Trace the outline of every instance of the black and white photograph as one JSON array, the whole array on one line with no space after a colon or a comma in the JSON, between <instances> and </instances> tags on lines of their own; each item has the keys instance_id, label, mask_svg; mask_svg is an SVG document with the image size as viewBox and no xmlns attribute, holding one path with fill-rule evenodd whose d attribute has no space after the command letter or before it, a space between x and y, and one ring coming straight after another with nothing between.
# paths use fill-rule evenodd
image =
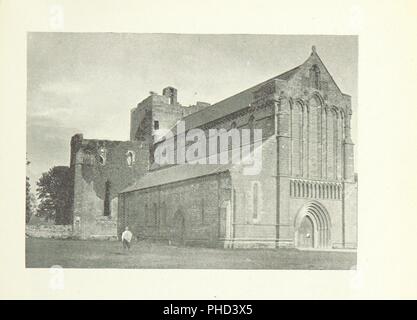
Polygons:
<instances>
[{"instance_id":1,"label":"black and white photograph","mask_svg":"<svg viewBox=\"0 0 417 320\"><path fill-rule=\"evenodd\" d=\"M384 1L366 0L294 0L290 2L279 0L175 0L0 0L0 300L140 300L135 307L92 306L93 317L99 317L98 311L119 310L124 318L130 308L136 318L150 311L150 319L231 317L265 318L285 312L304 311L308 318L317 307L298 308L276 304L279 300L417 300L417 260L416 247L417 203L416 92L417 76L417 2L413 0ZM341 307L337 309L352 318L356 308Z\"/></svg>"},{"instance_id":2,"label":"black and white photograph","mask_svg":"<svg viewBox=\"0 0 417 320\"><path fill-rule=\"evenodd\" d=\"M28 33L27 140L26 268L46 268L55 265L71 268L298 269L355 269L357 242L357 199L358 177L355 170L357 67L357 36L145 34L104 33L35 33Z\"/></svg>"}]
</instances>

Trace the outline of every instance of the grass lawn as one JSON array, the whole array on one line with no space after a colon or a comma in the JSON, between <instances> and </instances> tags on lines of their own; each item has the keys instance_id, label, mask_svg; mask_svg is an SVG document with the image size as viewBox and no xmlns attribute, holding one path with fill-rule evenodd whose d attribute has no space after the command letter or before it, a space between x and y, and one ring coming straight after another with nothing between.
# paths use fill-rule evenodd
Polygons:
<instances>
[{"instance_id":1,"label":"grass lawn","mask_svg":"<svg viewBox=\"0 0 417 320\"><path fill-rule=\"evenodd\" d=\"M157 269L161 268L174 269L180 268L197 269L351 269L356 267L356 253L350 252L344 252L300 251L296 249L237 249L229 250L194 247L178 247L146 242L134 242L129 253L123 250L120 242L106 241L59 240L26 238L26 268L48 268L54 265L59 265L65 268L144 268Z\"/></svg>"}]
</instances>

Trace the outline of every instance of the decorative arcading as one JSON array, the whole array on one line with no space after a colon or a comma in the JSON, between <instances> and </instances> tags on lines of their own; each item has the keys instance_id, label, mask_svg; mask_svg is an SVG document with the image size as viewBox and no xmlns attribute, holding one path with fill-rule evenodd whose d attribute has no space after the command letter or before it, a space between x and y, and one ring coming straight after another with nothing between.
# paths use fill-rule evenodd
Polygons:
<instances>
[{"instance_id":1,"label":"decorative arcading","mask_svg":"<svg viewBox=\"0 0 417 320\"><path fill-rule=\"evenodd\" d=\"M289 158L290 164L289 172L291 176L303 178L316 179L343 180L344 173L344 155L343 146L347 135L349 119L346 119L345 112L342 108L331 105L327 105L319 93L314 93L305 98L288 98L290 105L288 121L289 133L291 140L289 148L290 152Z\"/></svg>"},{"instance_id":2,"label":"decorative arcading","mask_svg":"<svg viewBox=\"0 0 417 320\"><path fill-rule=\"evenodd\" d=\"M304 198L325 199L337 200L341 200L343 192L343 187L341 183L336 183L306 180L294 179L290 181L290 197Z\"/></svg>"}]
</instances>

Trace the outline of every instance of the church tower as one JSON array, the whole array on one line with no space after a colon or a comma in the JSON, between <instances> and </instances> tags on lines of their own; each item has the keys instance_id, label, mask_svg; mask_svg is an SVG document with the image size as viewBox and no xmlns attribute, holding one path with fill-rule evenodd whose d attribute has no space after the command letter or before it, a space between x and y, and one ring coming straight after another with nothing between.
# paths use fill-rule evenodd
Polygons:
<instances>
[{"instance_id":1,"label":"church tower","mask_svg":"<svg viewBox=\"0 0 417 320\"><path fill-rule=\"evenodd\" d=\"M137 107L131 110L131 117L130 140L133 141L140 141L151 144L158 140L166 131L171 129L183 116L184 109L177 99L177 89L172 87L167 87L162 90L162 95L159 95L152 91L149 96L137 105Z\"/></svg>"}]
</instances>

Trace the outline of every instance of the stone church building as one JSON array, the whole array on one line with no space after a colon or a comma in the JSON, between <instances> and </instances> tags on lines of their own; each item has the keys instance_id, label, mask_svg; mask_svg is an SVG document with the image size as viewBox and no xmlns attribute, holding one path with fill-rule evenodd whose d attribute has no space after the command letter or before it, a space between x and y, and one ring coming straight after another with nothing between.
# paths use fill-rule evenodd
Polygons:
<instances>
[{"instance_id":1,"label":"stone church building","mask_svg":"<svg viewBox=\"0 0 417 320\"><path fill-rule=\"evenodd\" d=\"M71 165L74 195L72 200L74 233L83 238L103 238L118 237L127 225L137 238L181 244L229 248L269 247L357 248L357 180L354 170L354 147L351 137L351 97L340 90L313 47L307 60L295 68L212 105L201 102L189 107L182 106L178 101L177 89L170 87L165 88L160 96L153 92L131 111L130 141L85 140L80 133L71 139ZM179 164L159 165L155 163L154 150L165 141L164 132L174 128L179 121L184 121L186 133L192 129L201 129L208 135L210 129L263 129L259 141L250 140L253 145L257 142L261 149L262 166L258 175L243 174L243 164L226 163L222 164ZM175 129L170 139L178 140Z\"/></svg>"}]
</instances>

